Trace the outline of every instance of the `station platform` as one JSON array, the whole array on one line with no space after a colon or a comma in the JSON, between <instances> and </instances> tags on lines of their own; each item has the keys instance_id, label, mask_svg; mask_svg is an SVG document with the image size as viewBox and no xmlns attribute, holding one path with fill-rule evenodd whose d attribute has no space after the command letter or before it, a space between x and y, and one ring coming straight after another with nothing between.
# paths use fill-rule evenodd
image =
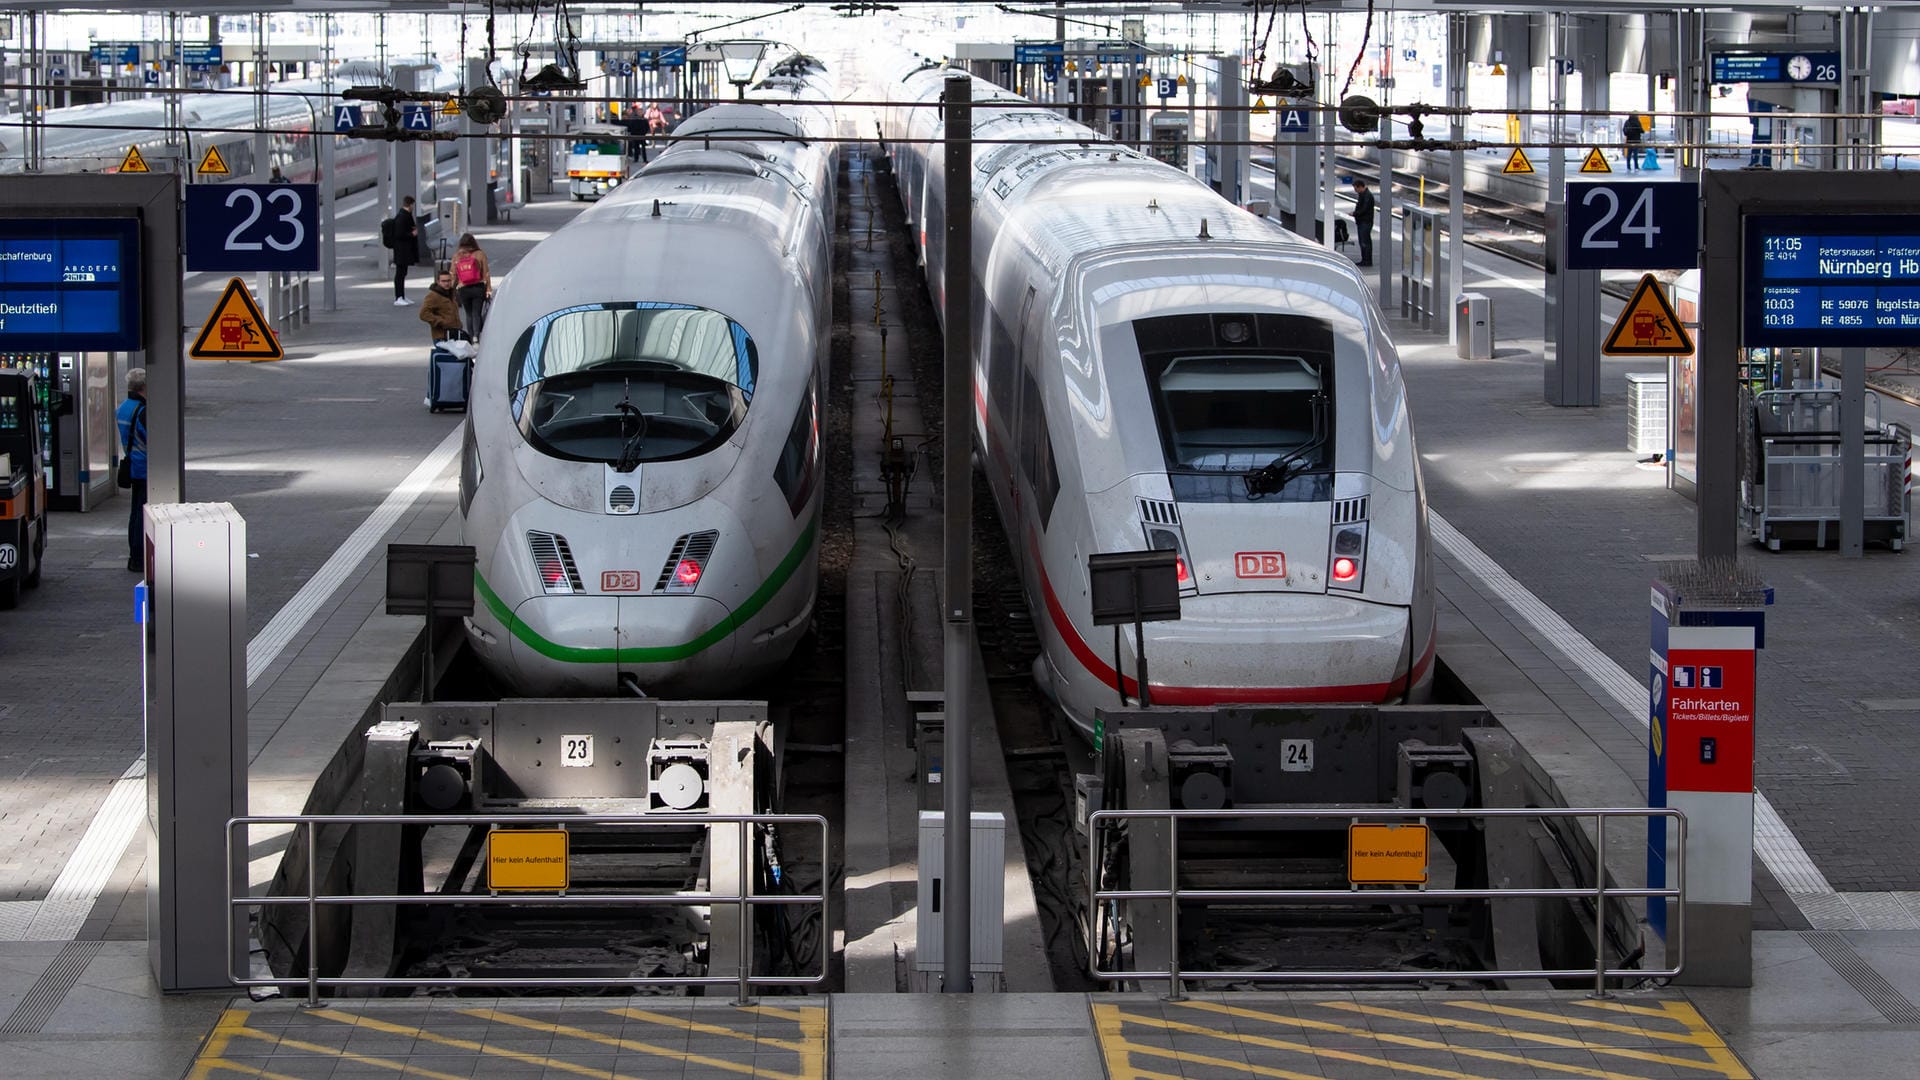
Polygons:
<instances>
[{"instance_id":1,"label":"station platform","mask_svg":"<svg viewBox=\"0 0 1920 1080\"><path fill-rule=\"evenodd\" d=\"M864 994L763 998L750 1010L714 998L337 1000L318 1010L220 993L160 996L146 970L144 855L136 838L143 783L137 654L123 569L124 506L112 502L90 514L57 514L45 586L0 622L10 680L0 709L0 993L0 1071L44 1078L467 1076L975 1076L1014 1073L1054 1077L1545 1076L1908 1077L1920 1045L1920 849L1901 823L1920 816L1917 653L1920 567L1905 555L1746 550L1742 557L1779 592L1761 662L1759 787L1773 815L1757 846L1753 988L1665 987L1593 1002L1577 991L1241 993L1170 1004L1156 994ZM189 370L189 497L234 502L250 525L249 671L255 812L294 812L342 734L386 683L419 622L381 615L377 547L444 536L453 512L457 419L420 407L426 337L412 310L390 307L389 281L371 260L343 290L342 312L321 316L279 365L195 365ZM1443 335L1397 327L1432 510L1444 617L1514 658L1530 691L1552 696L1575 721L1547 734L1612 761L1616 778L1644 777L1647 588L1658 563L1692 553L1694 510L1626 450L1625 375L1653 364L1607 360L1600 408L1559 410L1541 402L1542 315L1536 271L1475 249L1466 285L1494 296L1499 348L1493 361L1457 361ZM580 207L556 201L524 208L515 226L480 236L501 265ZM1920 421L1920 409L1889 402L1890 418Z\"/></svg>"}]
</instances>

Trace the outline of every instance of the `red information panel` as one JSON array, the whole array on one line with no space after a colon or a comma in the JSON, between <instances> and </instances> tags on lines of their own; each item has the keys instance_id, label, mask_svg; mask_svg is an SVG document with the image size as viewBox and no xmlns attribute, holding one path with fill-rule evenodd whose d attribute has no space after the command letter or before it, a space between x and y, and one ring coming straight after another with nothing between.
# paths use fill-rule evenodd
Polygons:
<instances>
[{"instance_id":1,"label":"red information panel","mask_svg":"<svg viewBox=\"0 0 1920 1080\"><path fill-rule=\"evenodd\" d=\"M1750 792L1753 788L1754 723L1756 688L1754 651L1742 649L1671 649L1668 658L1666 763L1668 791Z\"/></svg>"}]
</instances>

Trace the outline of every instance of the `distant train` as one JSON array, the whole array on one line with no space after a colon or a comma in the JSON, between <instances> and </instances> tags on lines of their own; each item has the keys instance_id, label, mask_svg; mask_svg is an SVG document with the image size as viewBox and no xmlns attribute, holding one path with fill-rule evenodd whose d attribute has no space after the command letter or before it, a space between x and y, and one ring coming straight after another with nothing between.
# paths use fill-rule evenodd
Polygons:
<instances>
[{"instance_id":1,"label":"distant train","mask_svg":"<svg viewBox=\"0 0 1920 1080\"><path fill-rule=\"evenodd\" d=\"M474 654L513 690L532 695L738 695L746 682L784 663L809 625L816 597L823 460L820 417L830 341L836 158L831 110L778 102L831 96L815 66L763 83L752 103L715 106L683 122L680 135L714 137L679 141L525 256L496 297L475 365L463 455L460 503L466 541L476 549L477 610L467 623Z\"/></svg>"},{"instance_id":2,"label":"distant train","mask_svg":"<svg viewBox=\"0 0 1920 1080\"><path fill-rule=\"evenodd\" d=\"M335 104L361 104L371 116L374 105L340 99L336 88L355 84L351 78L335 80L336 93L329 98L323 81L307 80L271 84L268 99L268 160L256 162L256 96L246 89L186 93L182 100L183 143L167 145L165 106L158 96L53 109L46 112L41 171L46 173L117 172L131 148L138 148L153 171L171 171L178 160L189 173L214 148L231 171L220 182L260 182L277 166L293 182L313 182L318 167L313 131L331 131ZM336 142L333 168L335 193L341 195L376 185L385 143L342 137ZM25 172L26 156L18 119L0 122L0 176ZM434 71L430 85L434 92L451 93L459 88L456 78ZM457 142L435 142L437 162L457 155ZM435 109L430 112L437 127L459 122Z\"/></svg>"},{"instance_id":3,"label":"distant train","mask_svg":"<svg viewBox=\"0 0 1920 1080\"><path fill-rule=\"evenodd\" d=\"M949 288L972 288L975 441L1044 643L1035 674L1077 726L1091 730L1096 707L1138 699L1132 637L1092 623L1087 556L1143 548L1175 551L1181 619L1146 624L1151 702L1158 705L1384 702L1422 696L1432 681L1435 629L1426 504L1397 353L1369 294L1350 263L1240 210L1188 175L982 81L974 80L972 282L944 280L942 122L937 106L948 72L912 61L887 80L881 131L938 311Z\"/></svg>"}]
</instances>

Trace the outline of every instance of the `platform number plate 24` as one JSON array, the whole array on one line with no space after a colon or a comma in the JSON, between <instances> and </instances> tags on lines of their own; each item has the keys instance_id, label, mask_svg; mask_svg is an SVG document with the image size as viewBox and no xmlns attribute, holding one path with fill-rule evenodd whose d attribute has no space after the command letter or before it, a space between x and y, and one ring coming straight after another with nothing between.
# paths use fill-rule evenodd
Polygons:
<instances>
[{"instance_id":1,"label":"platform number plate 24","mask_svg":"<svg viewBox=\"0 0 1920 1080\"><path fill-rule=\"evenodd\" d=\"M594 737L590 734L563 734L561 738L562 752L562 765L568 767L591 767L594 762Z\"/></svg>"},{"instance_id":2,"label":"platform number plate 24","mask_svg":"<svg viewBox=\"0 0 1920 1080\"><path fill-rule=\"evenodd\" d=\"M1311 772L1313 768L1313 739L1282 739L1281 744L1281 771L1292 772Z\"/></svg>"},{"instance_id":3,"label":"platform number plate 24","mask_svg":"<svg viewBox=\"0 0 1920 1080\"><path fill-rule=\"evenodd\" d=\"M1610 269L1651 270L1693 268L1698 262L1698 183L1685 182L1604 181L1566 184L1565 261L1568 270Z\"/></svg>"}]
</instances>

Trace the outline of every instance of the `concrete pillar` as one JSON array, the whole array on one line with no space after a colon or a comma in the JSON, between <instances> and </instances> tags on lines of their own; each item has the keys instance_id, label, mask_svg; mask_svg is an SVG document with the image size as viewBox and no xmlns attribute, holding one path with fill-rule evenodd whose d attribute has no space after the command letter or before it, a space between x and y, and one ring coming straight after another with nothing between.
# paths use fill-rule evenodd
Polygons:
<instances>
[{"instance_id":1,"label":"concrete pillar","mask_svg":"<svg viewBox=\"0 0 1920 1080\"><path fill-rule=\"evenodd\" d=\"M1519 132L1518 141L1526 143L1532 123L1532 47L1529 15L1506 16L1503 22L1502 51L1505 58L1508 111L1518 117Z\"/></svg>"},{"instance_id":2,"label":"concrete pillar","mask_svg":"<svg viewBox=\"0 0 1920 1080\"><path fill-rule=\"evenodd\" d=\"M1464 114L1455 114L1449 120L1449 137L1457 146L1449 152L1448 201L1448 224L1446 301L1450 304L1465 289L1463 188L1465 173L1465 151L1457 147L1466 137ZM1451 13L1447 16L1446 105L1453 109L1465 109L1467 102L1467 14ZM1458 319L1449 317L1447 321L1450 344L1458 345Z\"/></svg>"}]
</instances>

